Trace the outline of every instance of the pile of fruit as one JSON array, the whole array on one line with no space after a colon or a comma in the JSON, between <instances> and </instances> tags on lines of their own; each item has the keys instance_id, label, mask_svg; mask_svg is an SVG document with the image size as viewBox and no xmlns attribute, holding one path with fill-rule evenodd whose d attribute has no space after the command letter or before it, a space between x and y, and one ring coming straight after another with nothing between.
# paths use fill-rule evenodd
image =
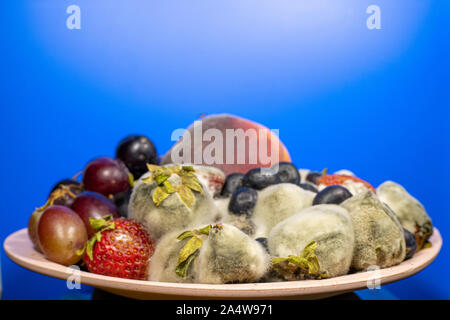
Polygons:
<instances>
[{"instance_id":1,"label":"pile of fruit","mask_svg":"<svg viewBox=\"0 0 450 320\"><path fill-rule=\"evenodd\" d=\"M429 245L428 240L433 230L432 223L423 206L399 184L388 181L375 188L346 169L331 174L297 168L290 160L287 150L280 144L280 162L275 164L213 165L173 164L169 153L160 160L153 143L145 136L129 136L120 142L116 150L116 158L101 157L93 160L83 170L81 183L75 178L62 180L53 188L46 203L32 214L28 227L29 236L36 248L50 260L67 266L77 264L89 272L110 276L133 279L172 282L211 283L235 283L328 278L365 270L371 266L386 267L393 266L413 256L415 252ZM204 129L245 128L261 126L252 122L231 116L214 116L203 119Z\"/></svg>"},{"instance_id":2,"label":"pile of fruit","mask_svg":"<svg viewBox=\"0 0 450 320\"><path fill-rule=\"evenodd\" d=\"M154 251L154 242L141 224L134 220L127 218L127 208L132 189L133 176L138 176L147 171L147 164L155 164L159 161L155 146L146 136L129 136L120 142L116 151L116 158L101 157L93 160L84 168L82 182L78 182L76 178L62 180L54 186L45 205L35 210L29 220L28 233L36 249L43 253L49 260L68 266L78 263L91 272L112 276L134 279L146 279L148 262Z\"/></svg>"}]
</instances>

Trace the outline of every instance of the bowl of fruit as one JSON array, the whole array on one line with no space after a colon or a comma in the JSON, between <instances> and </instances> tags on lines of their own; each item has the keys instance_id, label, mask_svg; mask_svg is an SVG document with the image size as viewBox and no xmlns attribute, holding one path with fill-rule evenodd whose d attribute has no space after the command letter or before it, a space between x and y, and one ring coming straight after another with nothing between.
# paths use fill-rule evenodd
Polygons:
<instances>
[{"instance_id":1,"label":"bowl of fruit","mask_svg":"<svg viewBox=\"0 0 450 320\"><path fill-rule=\"evenodd\" d=\"M299 299L321 298L401 280L419 272L430 264L438 254L442 245L442 239L422 204L397 183L388 180L376 188L347 169L332 173L297 168L292 162L287 149L273 132L257 123L230 115L212 115L195 122L185 130L177 143L161 158L150 138L135 135L124 138L117 146L115 158L99 157L89 162L80 174L71 179L63 179L55 185L44 204L31 214L28 227L11 234L4 242L5 253L17 264L36 272L61 279L74 280L123 296L140 299L225 298L258 299L268 298Z\"/></svg>"}]
</instances>

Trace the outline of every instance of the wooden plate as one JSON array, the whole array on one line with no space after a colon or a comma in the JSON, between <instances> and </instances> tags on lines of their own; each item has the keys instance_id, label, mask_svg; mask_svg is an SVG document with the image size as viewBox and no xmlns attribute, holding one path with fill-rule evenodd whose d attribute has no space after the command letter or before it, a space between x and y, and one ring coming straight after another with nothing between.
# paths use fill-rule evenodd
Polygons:
<instances>
[{"instance_id":1,"label":"wooden plate","mask_svg":"<svg viewBox=\"0 0 450 320\"><path fill-rule=\"evenodd\" d=\"M410 259L396 266L375 271L361 272L333 278L321 280L290 281L263 283L213 285L203 284L186 284L132 280L103 276L83 271L79 272L81 283L99 288L109 292L127 297L141 299L291 299L314 299L327 297L351 291L368 288L369 285L385 284L404 279L417 273L429 265L437 257L442 245L442 239L439 231L435 228L434 233L430 240L432 246L417 253ZM8 236L4 243L4 250L11 260L28 269L48 276L67 280L74 270L47 260L44 256L35 250L27 234L27 229L22 229Z\"/></svg>"}]
</instances>

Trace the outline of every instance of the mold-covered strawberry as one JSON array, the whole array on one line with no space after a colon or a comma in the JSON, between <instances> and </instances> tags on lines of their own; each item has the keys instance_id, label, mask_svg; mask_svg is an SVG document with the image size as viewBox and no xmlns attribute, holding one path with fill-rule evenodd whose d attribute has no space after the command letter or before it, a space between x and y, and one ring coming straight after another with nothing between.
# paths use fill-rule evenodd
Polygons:
<instances>
[{"instance_id":1,"label":"mold-covered strawberry","mask_svg":"<svg viewBox=\"0 0 450 320\"><path fill-rule=\"evenodd\" d=\"M376 265L382 268L388 267L399 264L404 260L406 253L406 247L403 229L396 215L388 206L381 202L373 192L369 191L364 191L366 192L357 194L341 203L341 206L348 210L355 232L355 248L353 256L352 267L356 270L365 270L372 265Z\"/></svg>"},{"instance_id":2,"label":"mold-covered strawberry","mask_svg":"<svg viewBox=\"0 0 450 320\"><path fill-rule=\"evenodd\" d=\"M214 222L216 223L220 221L229 215L230 213L228 209L230 200L231 200L231 197L226 197L224 198L217 198L213 200L214 202L214 204L217 210L217 214L213 221Z\"/></svg>"},{"instance_id":3,"label":"mold-covered strawberry","mask_svg":"<svg viewBox=\"0 0 450 320\"><path fill-rule=\"evenodd\" d=\"M181 232L171 232L162 237L152 258L150 264L149 279L154 281L208 283L214 284L248 282L256 282L266 274L270 266L270 258L263 246L232 225L224 224L220 225L209 225Z\"/></svg>"},{"instance_id":4,"label":"mold-covered strawberry","mask_svg":"<svg viewBox=\"0 0 450 320\"><path fill-rule=\"evenodd\" d=\"M315 193L303 189L297 185L289 183L282 183L268 187L258 192L258 200L254 209L251 218L255 223L257 227L256 236L267 236L271 229L280 222L289 217L297 213L301 210L312 205L312 202L315 196Z\"/></svg>"},{"instance_id":5,"label":"mold-covered strawberry","mask_svg":"<svg viewBox=\"0 0 450 320\"><path fill-rule=\"evenodd\" d=\"M205 190L206 187L201 183L196 174L196 170L191 166L182 166L174 165L165 167L149 165L149 172L143 175L138 181L134 187L130 200L128 215L144 225L150 233L151 237L157 240L165 234L169 232L184 229L188 229L204 223L211 223L217 215L219 210L215 205L211 194Z\"/></svg>"},{"instance_id":6,"label":"mold-covered strawberry","mask_svg":"<svg viewBox=\"0 0 450 320\"><path fill-rule=\"evenodd\" d=\"M148 279L152 281L174 282L183 283L190 283L195 282L193 269L194 265L193 261L197 258L200 248L207 239L211 226L210 224L196 229L170 232L164 235L159 241L154 254L150 262L149 275Z\"/></svg>"},{"instance_id":7,"label":"mold-covered strawberry","mask_svg":"<svg viewBox=\"0 0 450 320\"><path fill-rule=\"evenodd\" d=\"M273 257L273 268L286 280L319 279L326 277L333 277L345 274L349 271L354 248L354 233L352 224L348 211L339 206L331 204L322 204L304 209L276 225L269 234L268 241L269 252Z\"/></svg>"},{"instance_id":8,"label":"mold-covered strawberry","mask_svg":"<svg viewBox=\"0 0 450 320\"><path fill-rule=\"evenodd\" d=\"M213 226L210 230L206 241L205 240L199 251L198 257L194 263L195 267L193 269L197 283L209 283L213 284L251 282L256 282L262 278L268 271L270 266L270 257L262 245L235 227L227 224Z\"/></svg>"},{"instance_id":9,"label":"mold-covered strawberry","mask_svg":"<svg viewBox=\"0 0 450 320\"><path fill-rule=\"evenodd\" d=\"M197 178L210 194L213 197L218 197L220 194L224 184L225 180L225 175L223 171L217 168L211 166L195 165L191 165L194 170L194 173Z\"/></svg>"},{"instance_id":10,"label":"mold-covered strawberry","mask_svg":"<svg viewBox=\"0 0 450 320\"><path fill-rule=\"evenodd\" d=\"M85 251L84 260L85 264L90 272L103 275L131 279L143 280L147 279L148 269L148 262L154 251L154 243L145 229L141 224L132 219L120 218L113 220L107 218L103 219L91 219L92 227L99 231L88 241Z\"/></svg>"},{"instance_id":11,"label":"mold-covered strawberry","mask_svg":"<svg viewBox=\"0 0 450 320\"><path fill-rule=\"evenodd\" d=\"M234 215L235 214L231 214L226 217L222 219L220 223L231 225L237 228L249 236L253 237L255 234L256 230L256 226L254 222L250 219L250 217L244 215L240 216Z\"/></svg>"},{"instance_id":12,"label":"mold-covered strawberry","mask_svg":"<svg viewBox=\"0 0 450 320\"><path fill-rule=\"evenodd\" d=\"M395 213L403 227L416 236L417 246L419 250L423 247L433 232L433 227L431 218L428 215L423 205L406 191L401 185L391 181L386 181L377 188L377 194L381 201L387 204Z\"/></svg>"}]
</instances>

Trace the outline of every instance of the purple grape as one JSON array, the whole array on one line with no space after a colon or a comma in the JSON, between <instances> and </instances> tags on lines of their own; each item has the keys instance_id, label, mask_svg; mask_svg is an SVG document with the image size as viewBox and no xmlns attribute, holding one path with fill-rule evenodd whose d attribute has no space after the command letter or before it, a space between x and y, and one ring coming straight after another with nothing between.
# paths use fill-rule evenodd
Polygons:
<instances>
[{"instance_id":1,"label":"purple grape","mask_svg":"<svg viewBox=\"0 0 450 320\"><path fill-rule=\"evenodd\" d=\"M98 193L85 191L79 194L75 200L72 205L72 209L78 214L83 221L85 225L89 237L93 236L97 232L92 227L90 223L89 218L98 219L102 218L108 215L112 215L114 219L115 218L119 218L119 214L117 209L113 202L104 196Z\"/></svg>"},{"instance_id":2,"label":"purple grape","mask_svg":"<svg viewBox=\"0 0 450 320\"><path fill-rule=\"evenodd\" d=\"M104 195L108 197L113 196L118 193L127 191L130 187L129 180L129 172L125 165L119 160L106 157L100 157L90 162L85 168L83 176L83 184L86 190L96 192Z\"/></svg>"}]
</instances>

